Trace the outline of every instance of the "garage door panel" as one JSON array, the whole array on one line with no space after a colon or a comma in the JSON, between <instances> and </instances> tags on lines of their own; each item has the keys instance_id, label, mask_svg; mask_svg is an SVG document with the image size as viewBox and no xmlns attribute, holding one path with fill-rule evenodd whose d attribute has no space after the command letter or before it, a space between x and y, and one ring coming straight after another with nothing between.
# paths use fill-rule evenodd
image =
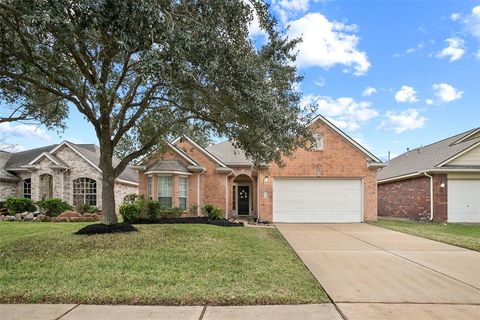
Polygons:
<instances>
[{"instance_id":1,"label":"garage door panel","mask_svg":"<svg viewBox=\"0 0 480 320\"><path fill-rule=\"evenodd\" d=\"M462 180L448 179L448 222L465 222L480 223L480 180Z\"/></svg>"},{"instance_id":2,"label":"garage door panel","mask_svg":"<svg viewBox=\"0 0 480 320\"><path fill-rule=\"evenodd\" d=\"M274 200L273 211L274 209L273 218L274 222L362 222L362 184L360 179L289 179L275 178L273 196Z\"/></svg>"}]
</instances>

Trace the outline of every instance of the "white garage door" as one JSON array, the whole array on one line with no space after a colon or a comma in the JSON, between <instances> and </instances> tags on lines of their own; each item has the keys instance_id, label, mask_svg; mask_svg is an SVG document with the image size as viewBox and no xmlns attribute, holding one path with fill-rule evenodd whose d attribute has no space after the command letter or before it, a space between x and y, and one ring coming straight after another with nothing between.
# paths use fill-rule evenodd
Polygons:
<instances>
[{"instance_id":1,"label":"white garage door","mask_svg":"<svg viewBox=\"0 0 480 320\"><path fill-rule=\"evenodd\" d=\"M448 222L473 222L480 223L480 180L456 180L448 179Z\"/></svg>"},{"instance_id":2,"label":"white garage door","mask_svg":"<svg viewBox=\"0 0 480 320\"><path fill-rule=\"evenodd\" d=\"M356 222L362 222L362 182L358 179L347 180L341 179L289 179L275 178L273 183L273 222L282 222L315 223Z\"/></svg>"}]
</instances>

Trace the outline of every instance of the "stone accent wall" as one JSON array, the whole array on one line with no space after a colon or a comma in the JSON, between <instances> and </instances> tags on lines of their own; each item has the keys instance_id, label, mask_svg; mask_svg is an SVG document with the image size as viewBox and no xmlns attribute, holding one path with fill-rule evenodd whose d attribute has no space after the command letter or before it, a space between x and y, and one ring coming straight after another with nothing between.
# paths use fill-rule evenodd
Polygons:
<instances>
[{"instance_id":1,"label":"stone accent wall","mask_svg":"<svg viewBox=\"0 0 480 320\"><path fill-rule=\"evenodd\" d=\"M426 219L430 218L430 178L426 176L419 176L419 177L379 184L378 187L378 208L379 216L387 217L406 218L413 220ZM441 175L432 175L433 179L434 193L433 197L434 203L434 221L447 221L447 216L448 180L446 174ZM444 189L440 186L444 183Z\"/></svg>"},{"instance_id":2,"label":"stone accent wall","mask_svg":"<svg viewBox=\"0 0 480 320\"><path fill-rule=\"evenodd\" d=\"M273 190L272 186L274 177L316 177L317 166L320 170L320 178L359 178L363 180L364 192L364 220L377 220L377 168L367 168L367 157L360 151L337 133L331 129L321 121L317 121L312 128L316 132L323 134L323 150L314 151L310 151L303 149L298 149L291 158L282 158L286 166L282 167L272 163L268 169L259 171L258 179L259 183L260 205L260 219L271 221L272 219ZM269 176L269 181L267 184L263 183L265 176Z\"/></svg>"},{"instance_id":3,"label":"stone accent wall","mask_svg":"<svg viewBox=\"0 0 480 320\"><path fill-rule=\"evenodd\" d=\"M138 194L138 188L137 186L121 183L115 183L115 203L116 213L119 214L119 208L120 206L123 202L124 197L129 194Z\"/></svg>"},{"instance_id":4,"label":"stone accent wall","mask_svg":"<svg viewBox=\"0 0 480 320\"><path fill-rule=\"evenodd\" d=\"M9 197L18 195L17 194L17 182L14 181L0 180L0 201L4 201L5 200Z\"/></svg>"}]
</instances>

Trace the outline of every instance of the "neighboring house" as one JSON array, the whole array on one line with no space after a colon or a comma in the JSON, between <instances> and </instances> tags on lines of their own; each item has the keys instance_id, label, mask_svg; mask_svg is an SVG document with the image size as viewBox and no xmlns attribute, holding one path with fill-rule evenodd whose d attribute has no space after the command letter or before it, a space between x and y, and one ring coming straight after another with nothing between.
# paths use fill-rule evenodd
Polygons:
<instances>
[{"instance_id":1,"label":"neighboring house","mask_svg":"<svg viewBox=\"0 0 480 320\"><path fill-rule=\"evenodd\" d=\"M366 220L377 220L377 170L384 165L381 161L323 117L318 116L311 124L316 140L315 146L310 150L298 149L291 158L284 158L285 166L281 167L274 163L256 169L243 151L237 149L228 141L203 148L188 137L182 136L171 142L167 151L151 155L139 165L134 168L139 171L139 193L150 199L159 200L163 207L179 207L190 214L200 214L200 208L206 204L212 204L224 210L227 218L234 216L245 216L257 218L261 221L288 222L360 222Z\"/></svg>"},{"instance_id":2,"label":"neighboring house","mask_svg":"<svg viewBox=\"0 0 480 320\"><path fill-rule=\"evenodd\" d=\"M480 222L480 128L476 128L429 145L409 151L391 160L388 166L379 171L378 182L378 208L380 216L399 217L417 220L421 218L432 219L436 221L461 222Z\"/></svg>"},{"instance_id":3,"label":"neighboring house","mask_svg":"<svg viewBox=\"0 0 480 320\"><path fill-rule=\"evenodd\" d=\"M101 171L98 166L100 154L99 147L93 144L76 144L66 141L59 144L13 153L0 151L0 202L11 196L30 198L35 201L47 198L61 198L73 205L84 203L102 208L102 178ZM117 209L126 194L138 193L138 174L128 167L116 180L115 193Z\"/></svg>"}]
</instances>

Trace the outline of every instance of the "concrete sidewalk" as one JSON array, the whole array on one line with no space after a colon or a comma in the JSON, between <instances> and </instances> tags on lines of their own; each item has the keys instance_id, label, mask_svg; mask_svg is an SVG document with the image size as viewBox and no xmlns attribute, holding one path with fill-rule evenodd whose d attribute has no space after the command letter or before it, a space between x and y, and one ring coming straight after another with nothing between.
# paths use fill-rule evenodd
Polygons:
<instances>
[{"instance_id":1,"label":"concrete sidewalk","mask_svg":"<svg viewBox=\"0 0 480 320\"><path fill-rule=\"evenodd\" d=\"M157 306L93 305L55 304L2 304L0 308L0 320L7 320L128 320L132 319L139 320L212 320L222 319L237 320L249 320L256 319L263 320L272 319L285 320L290 319L343 320L342 316L338 312L333 304L297 305L253 306L228 306L224 307L196 306Z\"/></svg>"}]
</instances>

